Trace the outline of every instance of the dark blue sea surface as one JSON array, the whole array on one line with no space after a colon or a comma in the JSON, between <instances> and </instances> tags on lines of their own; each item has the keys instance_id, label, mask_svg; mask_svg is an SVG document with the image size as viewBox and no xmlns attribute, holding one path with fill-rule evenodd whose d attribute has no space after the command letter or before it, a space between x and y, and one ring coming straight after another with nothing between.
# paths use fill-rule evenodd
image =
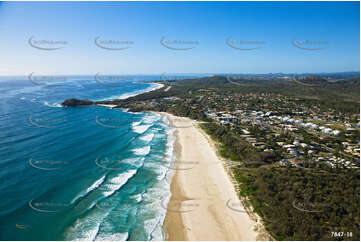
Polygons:
<instances>
[{"instance_id":1,"label":"dark blue sea surface","mask_svg":"<svg viewBox=\"0 0 361 242\"><path fill-rule=\"evenodd\" d=\"M163 240L162 227L166 211L165 207L170 198L169 171L167 167L173 156L172 131L165 117L154 113L131 113L124 110L98 106L78 107L61 107L59 103L68 98L77 98L95 100L106 100L125 97L153 89L158 84L137 82L154 80L157 78L137 76L128 81L122 81L121 85L102 85L92 77L69 77L55 85L46 83L32 82L25 78L0 78L0 236L0 240Z\"/></svg>"}]
</instances>

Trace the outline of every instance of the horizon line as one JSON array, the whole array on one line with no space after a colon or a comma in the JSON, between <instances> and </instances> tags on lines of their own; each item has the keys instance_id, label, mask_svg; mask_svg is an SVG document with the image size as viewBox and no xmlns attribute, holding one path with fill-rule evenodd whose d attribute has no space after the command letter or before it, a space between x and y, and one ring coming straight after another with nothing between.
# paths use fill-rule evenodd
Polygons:
<instances>
[{"instance_id":1,"label":"horizon line","mask_svg":"<svg viewBox=\"0 0 361 242\"><path fill-rule=\"evenodd\" d=\"M237 75L235 74L244 75L262 75L279 74L290 75L311 74L327 74L348 73L360 73L360 70L355 71L355 70L351 71L344 71L324 72L326 71L320 72L273 72L253 73L231 72L207 73L209 72L197 73L175 73L165 72L154 74L156 73L127 73L123 74L119 73L103 73L99 72L90 74L53 74L45 73L43 74L39 73L39 75L63 76L93 76L97 74L108 75L135 75L154 76L165 75L163 74L170 75L215 75L213 76L220 75ZM36 72L31 72L28 74L0 74L0 77L19 77L28 76L32 73L36 74Z\"/></svg>"}]
</instances>

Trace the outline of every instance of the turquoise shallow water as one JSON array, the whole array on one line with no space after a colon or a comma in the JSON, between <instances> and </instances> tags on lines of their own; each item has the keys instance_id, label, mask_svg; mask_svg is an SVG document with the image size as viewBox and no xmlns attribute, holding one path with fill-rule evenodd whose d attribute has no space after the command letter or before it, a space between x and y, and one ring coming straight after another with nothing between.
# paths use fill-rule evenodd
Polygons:
<instances>
[{"instance_id":1,"label":"turquoise shallow water","mask_svg":"<svg viewBox=\"0 0 361 242\"><path fill-rule=\"evenodd\" d=\"M89 77L74 77L56 86L37 85L23 78L0 78L0 182L0 240L163 240L162 227L166 211L166 205L170 197L169 172L167 167L172 158L172 130L163 116L150 113L129 113L122 110L103 107L89 107L65 108L58 106L63 100L71 97L101 100L131 95L155 88L154 84L125 81L121 85L115 86L100 85ZM154 80L154 77L135 77L139 80Z\"/></svg>"}]
</instances>

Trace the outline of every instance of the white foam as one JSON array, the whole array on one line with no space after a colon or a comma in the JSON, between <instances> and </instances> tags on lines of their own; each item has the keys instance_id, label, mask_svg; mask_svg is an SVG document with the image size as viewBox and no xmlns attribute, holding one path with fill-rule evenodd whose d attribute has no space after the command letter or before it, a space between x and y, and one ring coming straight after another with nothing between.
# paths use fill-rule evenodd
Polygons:
<instances>
[{"instance_id":1,"label":"white foam","mask_svg":"<svg viewBox=\"0 0 361 242\"><path fill-rule=\"evenodd\" d=\"M150 133L150 134L145 135L139 138L142 140L148 142L152 141L153 137L154 137L154 133Z\"/></svg>"},{"instance_id":2,"label":"white foam","mask_svg":"<svg viewBox=\"0 0 361 242\"><path fill-rule=\"evenodd\" d=\"M152 126L152 124L148 125L143 125L133 126L132 128L134 132L141 134L145 132L148 128Z\"/></svg>"},{"instance_id":3,"label":"white foam","mask_svg":"<svg viewBox=\"0 0 361 242\"><path fill-rule=\"evenodd\" d=\"M174 129L170 129L166 128L167 142L167 147L165 153L154 156L156 162L153 162L153 155L144 157L143 156L150 153L151 146L144 146L140 148L132 150L135 155L139 155L139 157L126 159L124 162L134 165L135 164L147 167L156 173L156 178L158 181L152 187L148 188L146 193L132 195L130 198L139 202L139 209L137 209L137 217L142 218L139 222L144 228L147 235L149 235L148 239L160 241L164 239L162 231L162 228L166 214L166 210L164 207L169 201L171 194L169 180L164 177L175 171L169 169L165 166L160 166L158 162L169 163L174 159L173 148L174 138L173 133ZM78 226L78 231L71 230L77 233L81 233L80 228L88 231L80 234L83 236L76 236L83 238L88 237L88 240L94 240L123 241L128 239L130 235L127 233L111 233L103 229L105 226L106 228L104 218L108 215L97 213L97 217L101 217L102 220L95 219L94 216L86 216L83 220L92 220L95 227L99 220L102 224L102 227L100 231L88 225L90 222L82 221L81 222L87 224L85 227ZM104 182L101 186L107 189L102 193L107 197L113 194L128 182L128 180L136 174L137 170L131 170L119 174L115 177L111 178L107 177L107 182ZM159 134L144 134L139 138L144 141L150 141ZM145 126L137 122L136 124L132 123L133 128ZM150 117L146 120L142 119L142 122L152 122ZM148 162L144 162L148 157L151 158ZM166 123L166 118L162 121Z\"/></svg>"},{"instance_id":4,"label":"white foam","mask_svg":"<svg viewBox=\"0 0 361 242\"><path fill-rule=\"evenodd\" d=\"M121 233L105 234L99 234L96 238L95 240L98 241L125 241L127 240L129 235L128 232L124 232L126 233Z\"/></svg>"},{"instance_id":5,"label":"white foam","mask_svg":"<svg viewBox=\"0 0 361 242\"><path fill-rule=\"evenodd\" d=\"M111 183L106 185L106 187L110 190L108 191L104 191L103 194L107 197L111 196L113 194L118 190L125 184L126 184L128 180L136 174L137 170L135 169L131 170L126 171L128 172L118 174L117 176L112 178L108 181Z\"/></svg>"},{"instance_id":6,"label":"white foam","mask_svg":"<svg viewBox=\"0 0 361 242\"><path fill-rule=\"evenodd\" d=\"M137 202L141 202L143 199L143 195L141 194L137 194L130 196L131 199L135 199Z\"/></svg>"},{"instance_id":7,"label":"white foam","mask_svg":"<svg viewBox=\"0 0 361 242\"><path fill-rule=\"evenodd\" d=\"M42 103L46 106L51 107L62 107L61 104L57 103L49 104L49 102L45 101Z\"/></svg>"},{"instance_id":8,"label":"white foam","mask_svg":"<svg viewBox=\"0 0 361 242\"><path fill-rule=\"evenodd\" d=\"M137 121L139 122L134 122L132 123L132 127L133 127L137 126L141 124L141 121Z\"/></svg>"},{"instance_id":9,"label":"white foam","mask_svg":"<svg viewBox=\"0 0 361 242\"><path fill-rule=\"evenodd\" d=\"M143 157L138 157L136 158L132 158L124 159L123 158L122 163L127 164L134 166L136 166L138 168L142 166L144 162L145 158Z\"/></svg>"},{"instance_id":10,"label":"white foam","mask_svg":"<svg viewBox=\"0 0 361 242\"><path fill-rule=\"evenodd\" d=\"M132 97L136 96L144 92L148 92L146 91L140 90L142 91L137 91L129 93L126 93L119 96L120 95L114 95L107 98L101 99L97 101L105 101L121 99L122 100Z\"/></svg>"},{"instance_id":11,"label":"white foam","mask_svg":"<svg viewBox=\"0 0 361 242\"><path fill-rule=\"evenodd\" d=\"M140 207L138 211L138 216L142 218L147 218L144 222L143 220L144 226L143 224L145 230L148 235L151 235L151 240L161 241L164 240L162 230L162 228L166 214L166 210L163 206L169 203L168 202L171 196L170 187L164 180L159 182L153 187L148 190L143 196L144 206Z\"/></svg>"},{"instance_id":12,"label":"white foam","mask_svg":"<svg viewBox=\"0 0 361 242\"><path fill-rule=\"evenodd\" d=\"M157 135L156 133L154 137L157 138L165 138L166 136L166 134L164 134L158 133Z\"/></svg>"},{"instance_id":13,"label":"white foam","mask_svg":"<svg viewBox=\"0 0 361 242\"><path fill-rule=\"evenodd\" d=\"M95 238L99 230L100 226L100 221L93 221L92 219L88 218L85 218L81 219L77 219L74 225L74 226L68 228L67 235L67 240L78 241L93 241Z\"/></svg>"},{"instance_id":14,"label":"white foam","mask_svg":"<svg viewBox=\"0 0 361 242\"><path fill-rule=\"evenodd\" d=\"M92 191L100 186L104 181L106 177L105 174L103 177L98 180L94 183L87 189L87 193L90 193L88 192Z\"/></svg>"},{"instance_id":15,"label":"white foam","mask_svg":"<svg viewBox=\"0 0 361 242\"><path fill-rule=\"evenodd\" d=\"M72 203L73 203L80 198L85 196L90 192L94 190L100 186L104 181L106 177L105 175L99 179L92 184L88 189L87 187L87 190L82 192L75 197L71 202Z\"/></svg>"},{"instance_id":16,"label":"white foam","mask_svg":"<svg viewBox=\"0 0 361 242\"><path fill-rule=\"evenodd\" d=\"M154 123L156 121L160 120L161 116L158 114L151 114L153 115L148 115L143 118L142 121L143 123L147 124Z\"/></svg>"},{"instance_id":17,"label":"white foam","mask_svg":"<svg viewBox=\"0 0 361 242\"><path fill-rule=\"evenodd\" d=\"M166 209L163 207L168 204L171 196L170 183L169 179L166 177L172 177L174 170L170 169L165 166L160 166L159 162L169 164L175 157L173 146L174 144L174 128L166 128L167 142L166 146L167 146L165 154L159 156L155 155L155 159L158 162L145 162L144 166L156 172L157 176L156 177L158 181L155 185L147 189L147 192L143 194L143 203L144 205L139 208L138 212L138 216L144 218L149 218L144 221L144 228L147 234L151 236L149 239L158 241L165 240L162 229L164 221L166 214ZM165 117L162 121L167 125L167 120Z\"/></svg>"},{"instance_id":18,"label":"white foam","mask_svg":"<svg viewBox=\"0 0 361 242\"><path fill-rule=\"evenodd\" d=\"M163 123L167 124L165 125L170 125L170 123L169 119L165 114L162 118Z\"/></svg>"},{"instance_id":19,"label":"white foam","mask_svg":"<svg viewBox=\"0 0 361 242\"><path fill-rule=\"evenodd\" d=\"M163 86L162 84L154 83L148 83L151 84L150 87L147 88L143 90L139 90L132 92L123 94L119 96L120 95L114 95L104 99L98 100L96 101L103 101L119 99L127 99L127 98L136 96L140 94L148 92L153 91L162 87Z\"/></svg>"},{"instance_id":20,"label":"white foam","mask_svg":"<svg viewBox=\"0 0 361 242\"><path fill-rule=\"evenodd\" d=\"M145 147L137 148L132 150L135 155L145 155L149 154L150 150L150 146L143 146Z\"/></svg>"}]
</instances>

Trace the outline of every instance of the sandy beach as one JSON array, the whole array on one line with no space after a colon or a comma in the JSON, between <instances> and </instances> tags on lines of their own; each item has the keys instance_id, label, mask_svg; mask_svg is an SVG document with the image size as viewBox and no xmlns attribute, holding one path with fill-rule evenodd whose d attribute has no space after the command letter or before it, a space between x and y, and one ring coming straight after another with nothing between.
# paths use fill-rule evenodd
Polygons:
<instances>
[{"instance_id":1,"label":"sandy beach","mask_svg":"<svg viewBox=\"0 0 361 242\"><path fill-rule=\"evenodd\" d=\"M147 83L154 84L157 86L153 88L144 92L125 96L121 98L118 99L128 99L126 98L137 96L137 95L153 91L159 89L163 88L164 86L164 84L160 83L153 82L149 82ZM95 104L98 106L102 106L110 108L113 108L117 106L118 105L110 104Z\"/></svg>"},{"instance_id":2,"label":"sandy beach","mask_svg":"<svg viewBox=\"0 0 361 242\"><path fill-rule=\"evenodd\" d=\"M102 106L112 108L116 107L116 105L106 104L97 104L97 106Z\"/></svg>"},{"instance_id":3,"label":"sandy beach","mask_svg":"<svg viewBox=\"0 0 361 242\"><path fill-rule=\"evenodd\" d=\"M208 136L198 128L196 123L187 118L181 118L165 113L160 113L167 116L171 123L176 128L175 135L175 149L177 160L175 166L175 173L171 182L172 197L168 205L167 213L164 225L166 240L201 240L248 241L263 240L268 239L259 231L263 231L262 226L248 215L241 204L230 177L224 168L222 162L217 156Z\"/></svg>"}]
</instances>

